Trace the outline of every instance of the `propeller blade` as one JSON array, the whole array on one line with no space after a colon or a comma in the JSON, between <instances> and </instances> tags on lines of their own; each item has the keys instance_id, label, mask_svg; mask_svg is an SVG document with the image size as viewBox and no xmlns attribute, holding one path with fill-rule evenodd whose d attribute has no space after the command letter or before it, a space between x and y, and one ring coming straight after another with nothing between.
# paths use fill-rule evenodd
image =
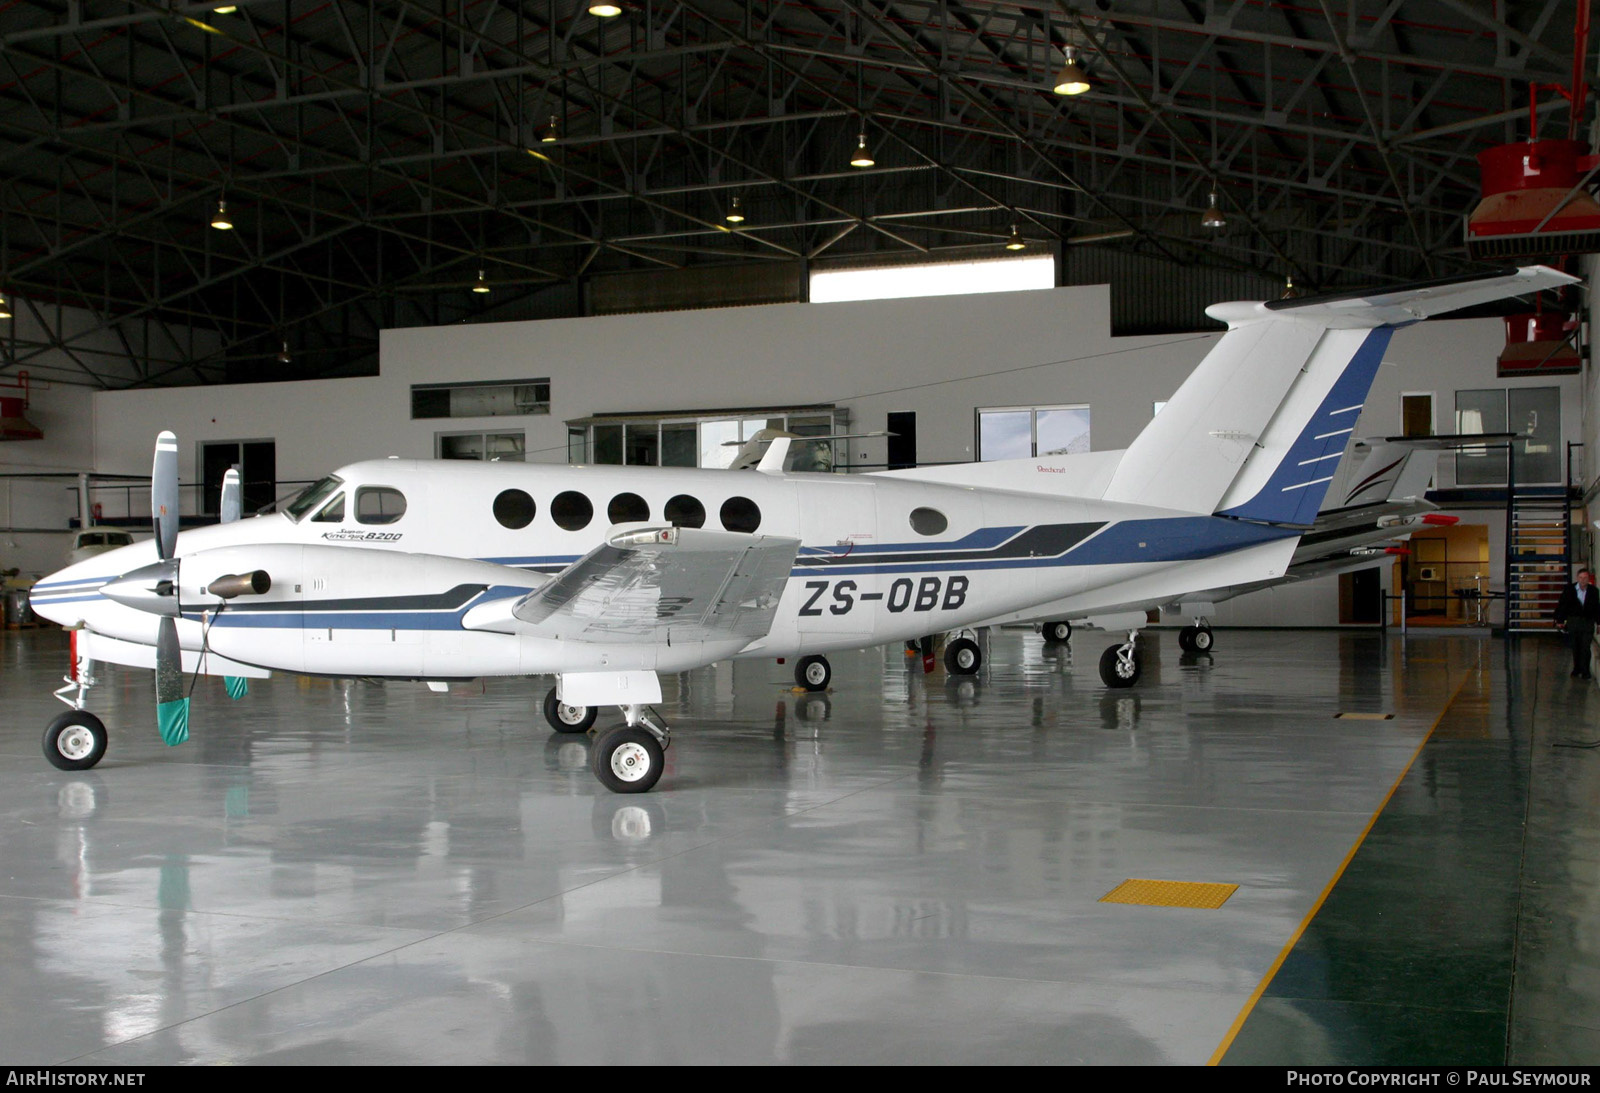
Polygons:
<instances>
[{"instance_id":1,"label":"propeller blade","mask_svg":"<svg viewBox=\"0 0 1600 1093\"><path fill-rule=\"evenodd\" d=\"M152 469L151 500L159 557L164 560L174 557L179 527L179 492L177 462L177 438L173 432L163 431L158 435Z\"/></svg>"},{"instance_id":2,"label":"propeller blade","mask_svg":"<svg viewBox=\"0 0 1600 1093\"><path fill-rule=\"evenodd\" d=\"M236 468L230 468L225 473L222 484L220 508L220 522L227 523L239 520L242 514L242 489L240 475Z\"/></svg>"},{"instance_id":3,"label":"propeller blade","mask_svg":"<svg viewBox=\"0 0 1600 1093\"><path fill-rule=\"evenodd\" d=\"M158 725L163 741L169 746L175 746L186 741L189 735L189 713L190 699L185 695L181 650L175 619L169 615L160 618L156 649L156 692Z\"/></svg>"}]
</instances>

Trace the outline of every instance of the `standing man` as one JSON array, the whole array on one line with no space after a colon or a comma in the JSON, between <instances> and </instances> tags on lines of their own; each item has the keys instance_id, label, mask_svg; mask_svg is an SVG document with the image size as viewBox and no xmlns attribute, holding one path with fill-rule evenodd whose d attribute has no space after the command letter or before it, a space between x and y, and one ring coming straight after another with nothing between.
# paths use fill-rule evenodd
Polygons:
<instances>
[{"instance_id":1,"label":"standing man","mask_svg":"<svg viewBox=\"0 0 1600 1093\"><path fill-rule=\"evenodd\" d=\"M1564 588L1554 614L1555 623L1568 635L1572 642L1573 664L1572 677L1591 678L1590 663L1590 645L1597 625L1600 621L1600 590L1595 589L1593 575L1588 568L1580 568L1575 583Z\"/></svg>"}]
</instances>

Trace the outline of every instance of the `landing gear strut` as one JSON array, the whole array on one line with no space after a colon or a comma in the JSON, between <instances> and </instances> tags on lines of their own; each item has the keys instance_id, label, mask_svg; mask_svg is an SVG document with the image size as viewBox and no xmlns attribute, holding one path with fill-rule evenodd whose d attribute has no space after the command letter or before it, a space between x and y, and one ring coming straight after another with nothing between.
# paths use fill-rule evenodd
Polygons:
<instances>
[{"instance_id":1,"label":"landing gear strut","mask_svg":"<svg viewBox=\"0 0 1600 1093\"><path fill-rule=\"evenodd\" d=\"M670 744L670 732L664 724L658 724L638 705L620 706L627 724L601 732L594 742L591 761L594 774L605 787L617 793L643 793L651 789L660 778L664 764L664 751Z\"/></svg>"},{"instance_id":2,"label":"landing gear strut","mask_svg":"<svg viewBox=\"0 0 1600 1093\"><path fill-rule=\"evenodd\" d=\"M54 692L55 696L69 707L69 711L56 717L46 728L42 743L45 756L51 764L61 770L78 771L90 769L103 758L108 745L108 733L102 721L84 708L89 690L98 682L93 675L94 662L86 657L80 659L77 654L76 630L72 643L72 672L62 678L65 685Z\"/></svg>"},{"instance_id":3,"label":"landing gear strut","mask_svg":"<svg viewBox=\"0 0 1600 1093\"><path fill-rule=\"evenodd\" d=\"M1136 643L1139 630L1129 630L1127 641L1121 645L1108 647L1100 658L1099 670L1102 680L1108 687L1119 688L1132 687L1138 680L1141 673L1141 665Z\"/></svg>"}]
</instances>

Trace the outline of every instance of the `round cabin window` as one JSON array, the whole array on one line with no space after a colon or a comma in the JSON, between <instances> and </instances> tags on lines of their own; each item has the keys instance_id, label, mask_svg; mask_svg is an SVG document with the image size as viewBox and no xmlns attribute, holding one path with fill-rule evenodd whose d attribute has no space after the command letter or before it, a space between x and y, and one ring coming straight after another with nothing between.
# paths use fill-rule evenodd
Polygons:
<instances>
[{"instance_id":1,"label":"round cabin window","mask_svg":"<svg viewBox=\"0 0 1600 1093\"><path fill-rule=\"evenodd\" d=\"M755 502L745 497L736 496L728 499L721 507L720 516L723 527L728 531L748 533L752 533L759 528L761 520L761 513Z\"/></svg>"},{"instance_id":2,"label":"round cabin window","mask_svg":"<svg viewBox=\"0 0 1600 1093\"><path fill-rule=\"evenodd\" d=\"M608 505L607 516L611 524L646 521L649 519L649 507L646 501L638 495L630 492L625 492L615 496Z\"/></svg>"},{"instance_id":3,"label":"round cabin window","mask_svg":"<svg viewBox=\"0 0 1600 1093\"><path fill-rule=\"evenodd\" d=\"M668 500L664 509L664 517L671 524L678 527L699 528L703 527L706 519L706 512L704 506L697 498L687 495L677 495Z\"/></svg>"},{"instance_id":4,"label":"round cabin window","mask_svg":"<svg viewBox=\"0 0 1600 1093\"><path fill-rule=\"evenodd\" d=\"M509 489L498 494L493 503L493 514L500 525L509 529L522 529L531 523L536 513L536 504L529 494L519 489Z\"/></svg>"},{"instance_id":5,"label":"round cabin window","mask_svg":"<svg viewBox=\"0 0 1600 1093\"><path fill-rule=\"evenodd\" d=\"M584 494L574 491L566 491L553 498L550 504L551 517L558 527L570 531L581 530L589 524L593 516L593 504Z\"/></svg>"},{"instance_id":6,"label":"round cabin window","mask_svg":"<svg viewBox=\"0 0 1600 1093\"><path fill-rule=\"evenodd\" d=\"M944 514L934 509L926 507L920 507L912 510L909 517L911 526L916 533L926 536L938 535L946 531L948 527L948 521Z\"/></svg>"}]
</instances>

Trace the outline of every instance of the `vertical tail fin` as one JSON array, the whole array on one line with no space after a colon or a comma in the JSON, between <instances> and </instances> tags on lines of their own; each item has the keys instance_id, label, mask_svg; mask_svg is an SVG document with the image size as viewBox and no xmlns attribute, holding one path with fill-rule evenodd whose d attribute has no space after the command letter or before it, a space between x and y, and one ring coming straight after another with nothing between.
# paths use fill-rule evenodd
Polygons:
<instances>
[{"instance_id":1,"label":"vertical tail fin","mask_svg":"<svg viewBox=\"0 0 1600 1093\"><path fill-rule=\"evenodd\" d=\"M1355 427L1394 328L1449 310L1570 283L1577 279L1544 267L1529 267L1385 291L1273 302L1219 304L1207 309L1211 316L1228 323L1229 330L1128 449L1104 493L1106 499L1277 524L1310 525Z\"/></svg>"}]
</instances>

